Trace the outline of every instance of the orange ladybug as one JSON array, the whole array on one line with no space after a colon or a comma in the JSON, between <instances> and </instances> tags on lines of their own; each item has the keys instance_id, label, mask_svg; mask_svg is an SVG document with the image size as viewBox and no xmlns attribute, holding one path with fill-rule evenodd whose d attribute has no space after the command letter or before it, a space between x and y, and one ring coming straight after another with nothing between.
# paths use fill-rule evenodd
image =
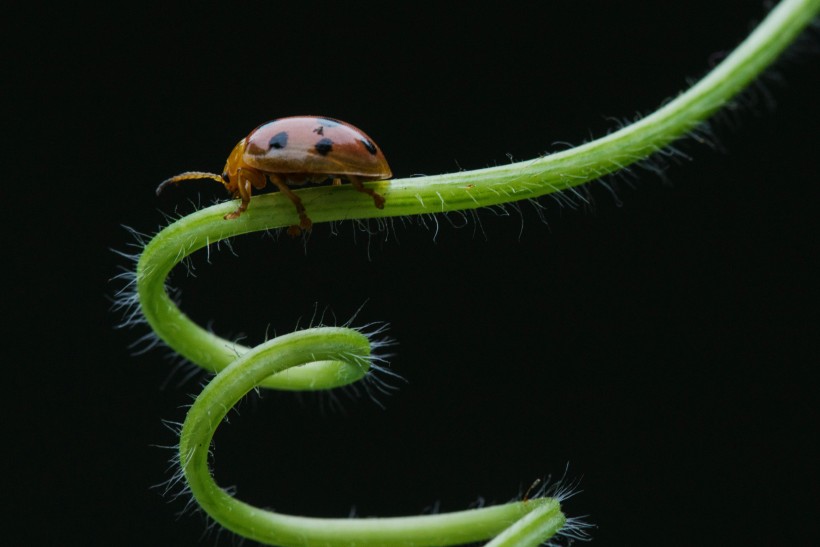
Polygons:
<instances>
[{"instance_id":1,"label":"orange ladybug","mask_svg":"<svg viewBox=\"0 0 820 547\"><path fill-rule=\"evenodd\" d=\"M295 236L302 230L311 230L312 223L300 199L288 186L332 180L336 186L346 179L359 191L370 195L378 209L384 208L385 199L380 194L363 186L362 182L389 179L392 173L382 152L363 131L347 123L327 117L307 116L295 116L277 119L259 126L237 144L229 156L222 175L204 172L186 172L166 180L157 187L158 196L168 185L186 180L208 178L223 184L233 197L241 200L239 207L223 218L236 219L247 209L253 188L262 189L269 180L292 201L299 216L299 224L291 226L288 231Z\"/></svg>"}]
</instances>

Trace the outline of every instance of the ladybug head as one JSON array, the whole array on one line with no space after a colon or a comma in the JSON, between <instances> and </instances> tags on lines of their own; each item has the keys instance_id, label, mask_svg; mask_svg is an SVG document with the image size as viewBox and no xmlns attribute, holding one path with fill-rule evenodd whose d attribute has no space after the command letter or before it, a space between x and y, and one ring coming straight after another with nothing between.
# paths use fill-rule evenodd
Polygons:
<instances>
[{"instance_id":1,"label":"ladybug head","mask_svg":"<svg viewBox=\"0 0 820 547\"><path fill-rule=\"evenodd\" d=\"M245 139L242 139L233 149L227 160L222 173L220 176L220 180L228 191L233 195L237 194L238 188L238 170L245 166L242 159L245 149Z\"/></svg>"}]
</instances>

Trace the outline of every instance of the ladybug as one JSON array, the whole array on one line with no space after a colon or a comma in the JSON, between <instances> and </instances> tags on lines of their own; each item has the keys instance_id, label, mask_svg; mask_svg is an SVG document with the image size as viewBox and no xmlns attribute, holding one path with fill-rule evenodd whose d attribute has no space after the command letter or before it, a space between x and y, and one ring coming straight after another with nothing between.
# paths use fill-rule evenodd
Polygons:
<instances>
[{"instance_id":1,"label":"ladybug","mask_svg":"<svg viewBox=\"0 0 820 547\"><path fill-rule=\"evenodd\" d=\"M312 116L295 116L276 119L259 126L237 144L229 156L221 175L204 172L186 172L165 180L156 190L158 196L168 185L186 180L208 178L223 184L233 197L241 199L241 203L235 211L225 215L225 219L236 219L248 208L252 188L259 190L265 187L268 180L292 201L299 216L299 224L291 226L288 231L294 237L302 230L311 230L312 223L300 199L289 187L295 185L299 186L309 183L320 183L331 180L334 185L340 185L343 179L349 181L355 189L371 196L377 208L383 209L385 198L373 190L363 186L363 182L390 178L392 173L382 152L364 132L350 124L332 118Z\"/></svg>"}]
</instances>

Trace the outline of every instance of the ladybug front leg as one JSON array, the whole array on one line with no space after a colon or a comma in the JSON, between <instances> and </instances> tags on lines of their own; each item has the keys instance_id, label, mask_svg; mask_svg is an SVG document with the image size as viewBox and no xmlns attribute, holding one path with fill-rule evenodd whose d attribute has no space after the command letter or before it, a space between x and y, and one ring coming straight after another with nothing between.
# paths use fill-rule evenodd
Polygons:
<instances>
[{"instance_id":1,"label":"ladybug front leg","mask_svg":"<svg viewBox=\"0 0 820 547\"><path fill-rule=\"evenodd\" d=\"M266 183L264 176L256 170L239 168L237 171L237 175L238 182L234 197L239 197L241 201L239 206L235 211L225 215L224 219L229 220L238 218L241 214L247 210L251 196L252 190L252 186L258 189L264 188Z\"/></svg>"},{"instance_id":2,"label":"ladybug front leg","mask_svg":"<svg viewBox=\"0 0 820 547\"><path fill-rule=\"evenodd\" d=\"M270 181L284 194L291 200L295 207L300 220L299 225L291 225L288 229L288 234L293 237L298 236L301 230L311 231L312 221L308 216L300 198L291 190L280 176L275 174L267 174Z\"/></svg>"},{"instance_id":3,"label":"ladybug front leg","mask_svg":"<svg viewBox=\"0 0 820 547\"><path fill-rule=\"evenodd\" d=\"M234 211L225 215L224 220L230 220L238 218L241 214L247 210L250 198L250 182L245 179L240 179L237 185L237 191L236 193L241 200L239 207Z\"/></svg>"},{"instance_id":4,"label":"ladybug front leg","mask_svg":"<svg viewBox=\"0 0 820 547\"><path fill-rule=\"evenodd\" d=\"M360 178L353 176L348 176L348 178L356 190L360 192L365 193L372 196L376 208L380 209L384 209L385 198L373 190L368 188L364 187Z\"/></svg>"}]
</instances>

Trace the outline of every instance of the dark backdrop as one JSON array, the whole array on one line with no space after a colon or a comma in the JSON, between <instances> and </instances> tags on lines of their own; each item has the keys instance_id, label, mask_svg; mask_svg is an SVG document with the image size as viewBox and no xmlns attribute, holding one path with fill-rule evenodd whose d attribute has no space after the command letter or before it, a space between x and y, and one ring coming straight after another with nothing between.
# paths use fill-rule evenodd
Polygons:
<instances>
[{"instance_id":1,"label":"dark backdrop","mask_svg":"<svg viewBox=\"0 0 820 547\"><path fill-rule=\"evenodd\" d=\"M250 235L234 241L238 258L225 251L194 259L197 277L174 276L185 312L222 334L260 341L267 330L285 332L326 308L342 323L364 304L355 324L385 321L397 342L390 367L408 381L380 407L371 400L271 394L249 400L216 437L215 464L219 483L237 486L239 498L286 512L322 516L411 514L507 501L545 474L579 480L582 492L565 504L570 515L588 515L596 545L803 544L812 528L805 501L816 484L816 384L810 380L817 361L817 217L817 39L798 46L793 57L715 124L714 147L683 143L685 158L666 169L666 180L640 168L607 180L615 194L594 183L589 202L572 209L544 198L546 223L528 203L504 217L487 210L461 227L458 215L424 227L411 219L371 238L344 223L336 234L319 224L307 242ZM156 198L157 182L184 170L220 170L233 144L261 121L308 112L341 118L365 129L384 149L396 176L449 172L531 158L599 135L672 97L734 47L765 14L763 2L696 2L613 2L422 6L291 3L153 8L133 3L95 11L46 12L8 20L7 135L4 248L11 251L5 294L7 391L5 492L12 505L9 545L229 545L229 536L205 533L201 515L176 516L185 504L153 487L165 480L173 436L161 421L179 421L204 377L176 373L163 348L134 356L128 347L146 331L114 329L122 317L110 311L119 269L129 264L112 251L136 252L126 226L151 234L172 214L225 197L217 185L205 180Z\"/></svg>"}]
</instances>

